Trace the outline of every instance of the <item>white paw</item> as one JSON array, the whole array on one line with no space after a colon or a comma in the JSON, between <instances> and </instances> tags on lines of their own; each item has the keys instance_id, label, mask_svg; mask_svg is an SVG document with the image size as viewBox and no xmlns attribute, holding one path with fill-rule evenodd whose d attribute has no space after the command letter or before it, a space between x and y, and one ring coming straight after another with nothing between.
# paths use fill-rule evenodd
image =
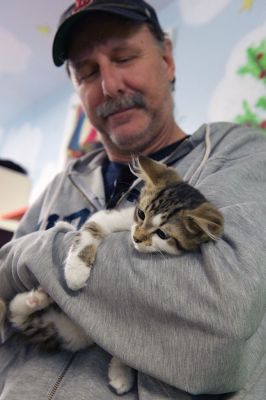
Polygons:
<instances>
[{"instance_id":1,"label":"white paw","mask_svg":"<svg viewBox=\"0 0 266 400\"><path fill-rule=\"evenodd\" d=\"M27 294L25 299L26 305L32 309L33 310L41 310L49 306L53 301L49 296L42 288L38 288L37 290L34 290L28 293Z\"/></svg>"},{"instance_id":2,"label":"white paw","mask_svg":"<svg viewBox=\"0 0 266 400\"><path fill-rule=\"evenodd\" d=\"M66 282L69 288L73 290L78 290L86 286L87 281L90 275L91 269L90 267L83 263L82 262L78 255L73 254L69 254L68 258L67 258L64 270L64 274L65 276Z\"/></svg>"},{"instance_id":3,"label":"white paw","mask_svg":"<svg viewBox=\"0 0 266 400\"><path fill-rule=\"evenodd\" d=\"M74 226L69 223L65 221L60 221L56 223L56 227L61 230L64 231L64 230L66 231L73 230L71 231L75 230Z\"/></svg>"},{"instance_id":4,"label":"white paw","mask_svg":"<svg viewBox=\"0 0 266 400\"><path fill-rule=\"evenodd\" d=\"M114 390L116 394L120 395L124 394L128 392L132 389L134 382L134 371L129 367L124 364L119 360L117 358L113 357L110 364L108 373L109 381L109 386Z\"/></svg>"}]
</instances>

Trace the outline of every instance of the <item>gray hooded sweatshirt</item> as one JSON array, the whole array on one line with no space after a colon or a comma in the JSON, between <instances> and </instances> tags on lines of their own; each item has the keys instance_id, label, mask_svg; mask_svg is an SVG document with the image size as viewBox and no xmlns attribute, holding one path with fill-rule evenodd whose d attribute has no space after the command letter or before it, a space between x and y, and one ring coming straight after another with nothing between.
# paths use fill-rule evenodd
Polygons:
<instances>
[{"instance_id":1,"label":"gray hooded sweatshirt","mask_svg":"<svg viewBox=\"0 0 266 400\"><path fill-rule=\"evenodd\" d=\"M177 168L180 175L196 187L221 210L225 219L225 234L219 241L203 244L198 252L188 252L178 257L155 254L142 254L133 249L128 232L113 233L105 239L98 250L96 261L86 288L74 293L67 288L62 273L64 260L75 232L91 214L105 206L104 191L100 165L106 156L103 150L98 150L73 163L64 173L58 175L24 217L13 240L0 249L0 294L10 300L17 292L28 290L40 284L72 319L83 327L96 344L75 354L64 351L49 354L22 344L20 336L6 333L6 339L0 348L0 400L71 400L112 400L118 397L107 388L107 370L111 355L115 355L137 371L137 381L133 390L124 396L124 400L184 400L201 399L266 400L266 141L260 131L227 123L218 123L210 125L210 137L206 136L205 125L179 145L166 161ZM137 195L138 181L121 199L118 208L132 204ZM55 225L60 220L71 222L73 229Z\"/></svg>"}]
</instances>

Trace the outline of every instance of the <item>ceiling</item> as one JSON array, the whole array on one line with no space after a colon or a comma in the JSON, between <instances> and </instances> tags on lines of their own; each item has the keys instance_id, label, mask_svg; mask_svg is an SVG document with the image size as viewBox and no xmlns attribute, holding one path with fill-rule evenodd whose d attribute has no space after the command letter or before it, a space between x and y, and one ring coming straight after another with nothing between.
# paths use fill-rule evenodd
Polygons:
<instances>
[{"instance_id":1,"label":"ceiling","mask_svg":"<svg viewBox=\"0 0 266 400\"><path fill-rule=\"evenodd\" d=\"M13 122L31 107L42 101L46 97L60 89L67 81L66 75L60 69L55 67L52 62L51 53L52 42L60 13L71 4L71 0L12 0L12 2L2 2L0 17L0 52L1 56L0 61L0 129ZM159 12L174 0L151 0L149 1Z\"/></svg>"}]
</instances>

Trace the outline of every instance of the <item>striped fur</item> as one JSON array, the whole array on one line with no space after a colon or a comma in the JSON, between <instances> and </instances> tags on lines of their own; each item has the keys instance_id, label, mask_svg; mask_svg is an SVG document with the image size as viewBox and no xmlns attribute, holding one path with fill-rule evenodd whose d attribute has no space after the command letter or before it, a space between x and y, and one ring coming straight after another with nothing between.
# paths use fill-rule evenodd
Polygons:
<instances>
[{"instance_id":1,"label":"striped fur","mask_svg":"<svg viewBox=\"0 0 266 400\"><path fill-rule=\"evenodd\" d=\"M177 255L181 252L195 250L203 243L212 240L217 240L223 234L223 217L219 210L207 200L201 192L182 180L174 169L167 167L162 164L143 157L140 157L138 163L137 168L139 176L144 180L145 184L141 192L134 216L134 226L132 234L132 238L137 250L144 252L149 252L162 251L168 253Z\"/></svg>"}]
</instances>

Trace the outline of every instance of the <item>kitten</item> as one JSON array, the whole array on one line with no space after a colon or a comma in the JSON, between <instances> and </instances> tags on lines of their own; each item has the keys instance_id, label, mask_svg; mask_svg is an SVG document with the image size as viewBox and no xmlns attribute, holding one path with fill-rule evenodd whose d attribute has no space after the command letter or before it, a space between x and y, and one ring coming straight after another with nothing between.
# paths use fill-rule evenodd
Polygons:
<instances>
[{"instance_id":1,"label":"kitten","mask_svg":"<svg viewBox=\"0 0 266 400\"><path fill-rule=\"evenodd\" d=\"M140 252L162 252L174 255L179 255L185 251L195 251L202 243L212 240L217 240L223 234L223 216L199 191L182 180L174 169L145 157L141 156L132 167L135 174L145 182L142 189L136 206L119 210L103 210L96 213L89 219L77 233L65 263L64 272L67 285L73 290L78 290L85 286L89 277L95 258L98 246L107 235L115 231L131 230L131 239L136 250ZM47 347L54 348L58 346L73 351L89 346L92 342L81 328L77 327L59 308L43 290L40 288L34 291L19 294L12 300L9 306L9 319L18 330L30 337L32 341L41 343ZM132 388L134 381L134 374L132 369L113 356L110 364L108 374L110 387L118 394L124 394Z\"/></svg>"},{"instance_id":2,"label":"kitten","mask_svg":"<svg viewBox=\"0 0 266 400\"><path fill-rule=\"evenodd\" d=\"M143 180L145 184L141 191L136 206L119 210L101 210L93 215L77 234L76 238L69 252L66 262L64 271L67 284L72 290L78 290L85 286L95 259L98 246L106 236L113 232L127 230L131 230L131 237L134 247L140 252L164 252L169 254L178 255L185 251L196 250L201 244L210 240L216 240L223 234L223 216L198 190L182 180L174 169L141 155L132 167L134 173Z\"/></svg>"}]
</instances>

